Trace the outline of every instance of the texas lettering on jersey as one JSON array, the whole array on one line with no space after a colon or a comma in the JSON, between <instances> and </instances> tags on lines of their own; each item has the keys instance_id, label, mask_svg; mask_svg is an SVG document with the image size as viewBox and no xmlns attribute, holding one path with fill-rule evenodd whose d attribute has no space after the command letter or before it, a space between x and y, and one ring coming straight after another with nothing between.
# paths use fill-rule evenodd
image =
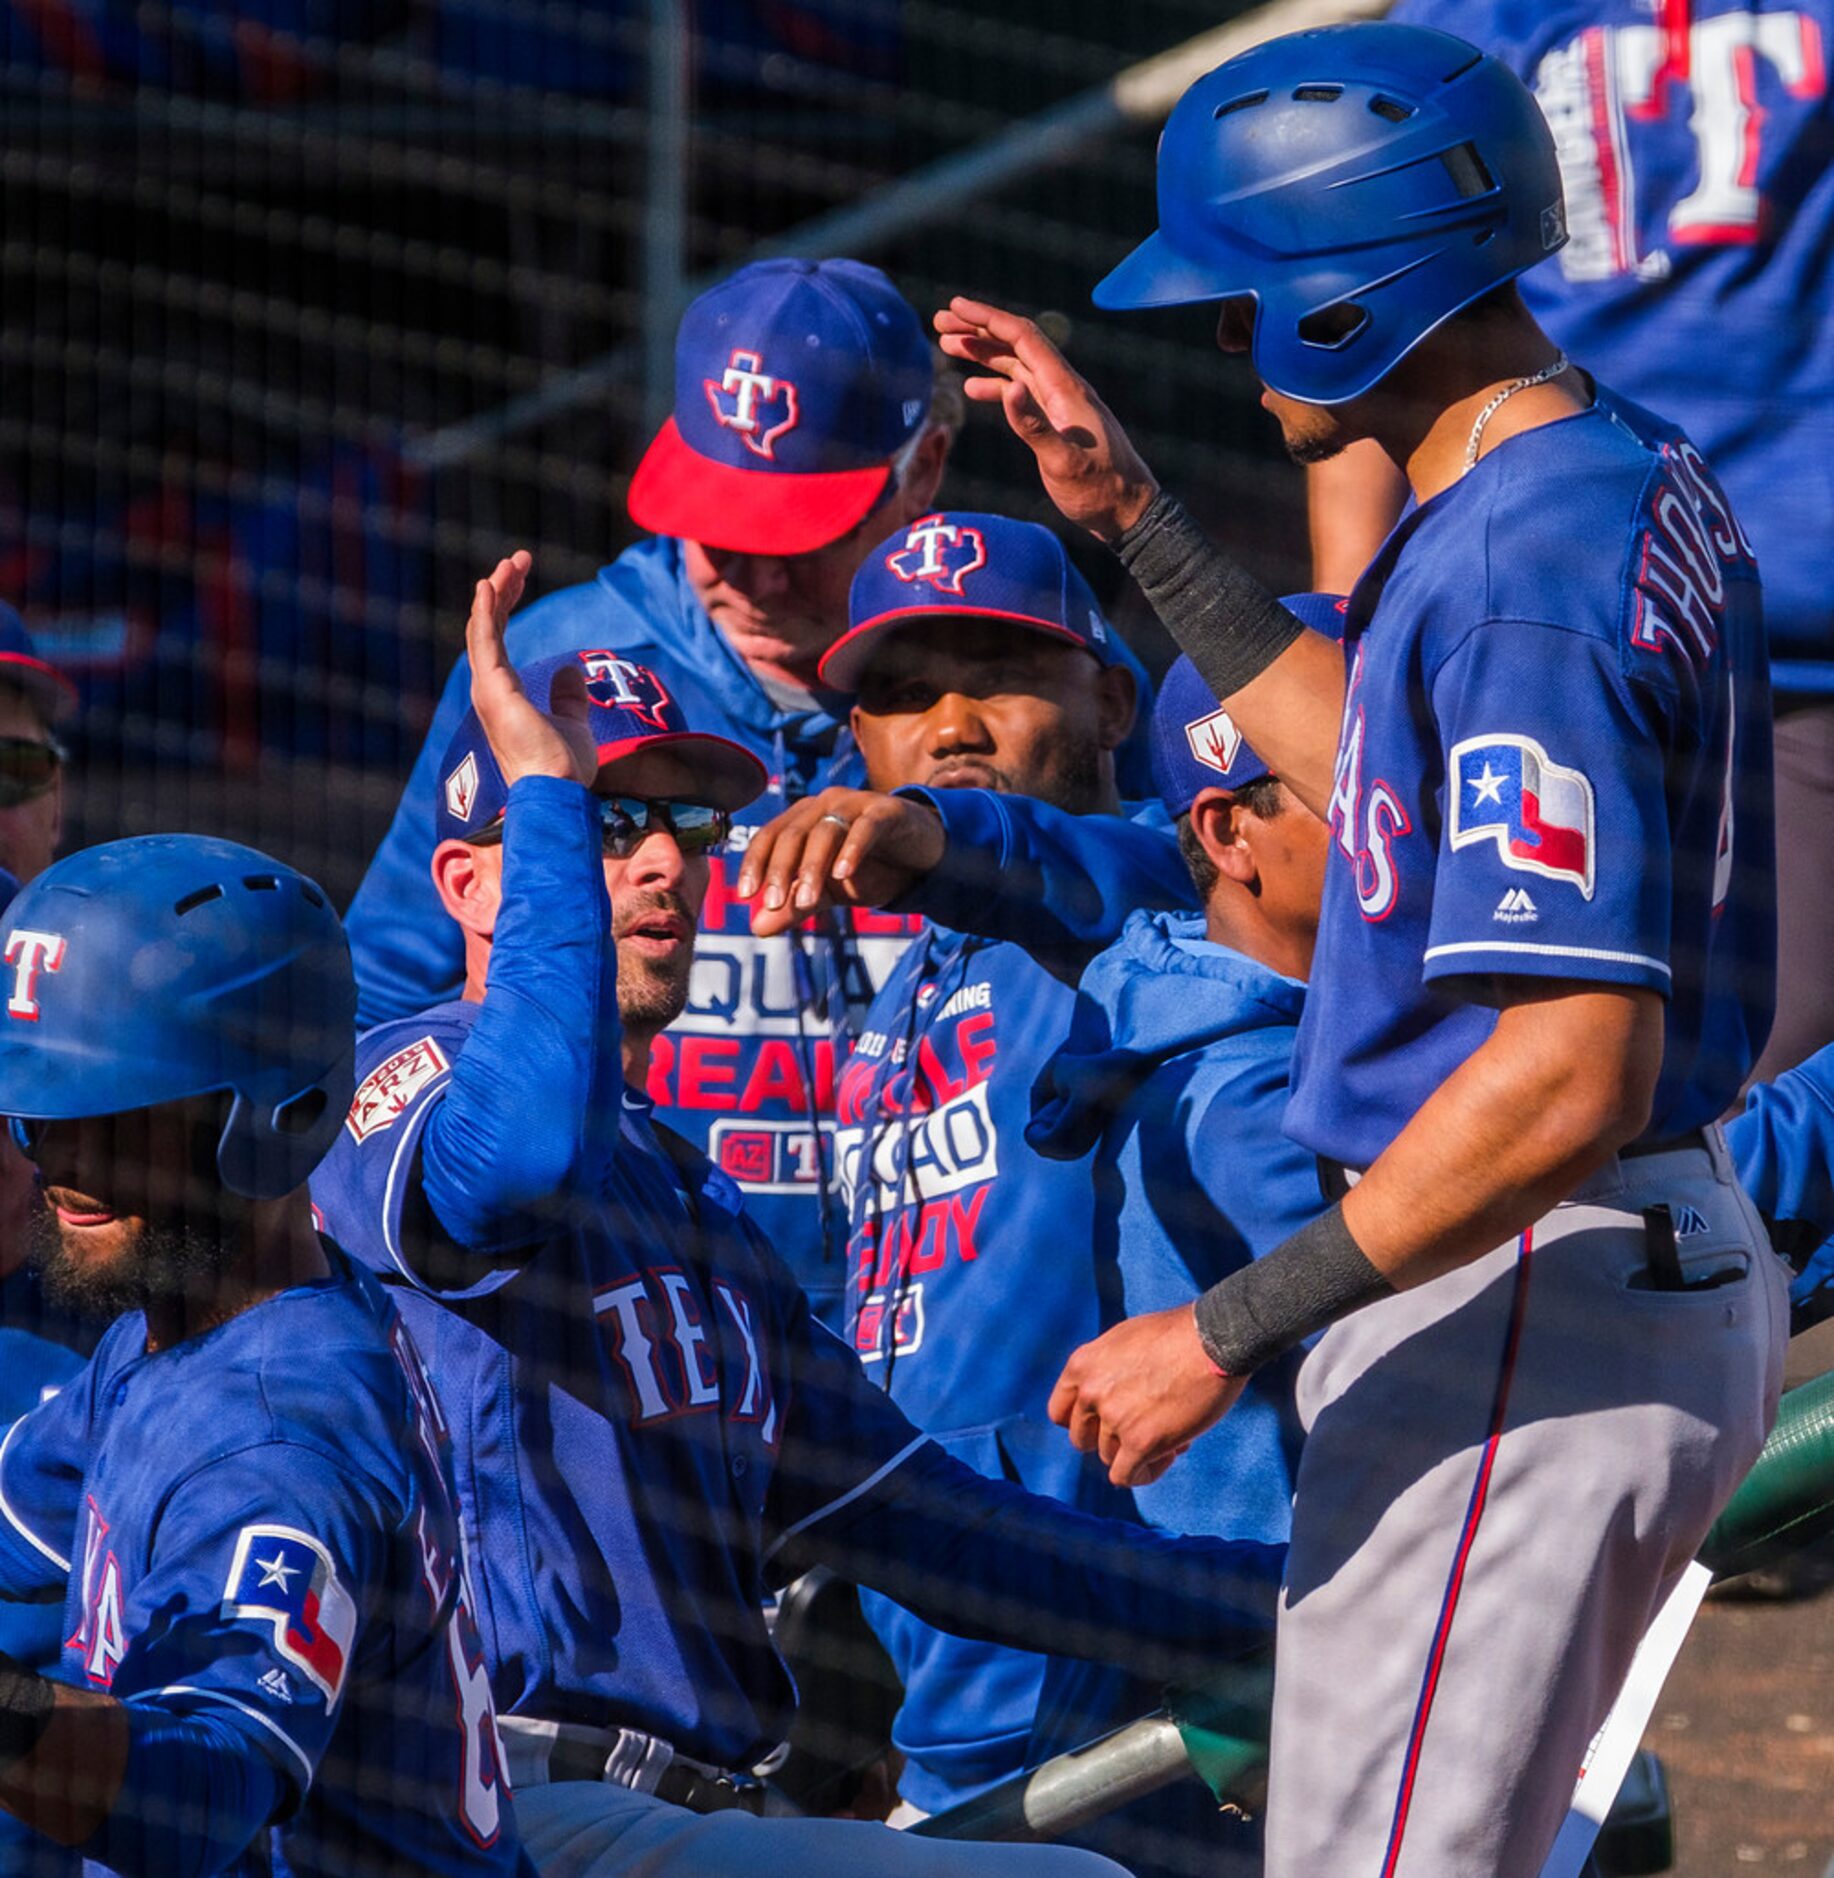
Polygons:
<instances>
[{"instance_id":1,"label":"texas lettering on jersey","mask_svg":"<svg viewBox=\"0 0 1834 1878\"><path fill-rule=\"evenodd\" d=\"M637 1430L696 1414L723 1413L729 1422L757 1425L766 1447L775 1447L779 1427L771 1375L759 1349L763 1317L749 1292L734 1280L718 1275L710 1282L711 1301L694 1276L678 1267L648 1268L594 1292L593 1307L628 1386L628 1425ZM737 1351L737 1363L723 1370L721 1353Z\"/></svg>"},{"instance_id":2,"label":"texas lettering on jersey","mask_svg":"<svg viewBox=\"0 0 1834 1878\"><path fill-rule=\"evenodd\" d=\"M1413 831L1413 823L1395 788L1379 777L1370 780L1365 790L1364 766L1366 737L1365 709L1360 694L1364 649L1359 641L1353 656L1327 819L1338 850L1354 869L1355 897L1364 921L1375 923L1385 919L1394 908L1400 891L1396 845Z\"/></svg>"},{"instance_id":3,"label":"texas lettering on jersey","mask_svg":"<svg viewBox=\"0 0 1834 1878\"><path fill-rule=\"evenodd\" d=\"M981 979L944 994L933 981L918 986L915 998L924 1023L913 1048L878 1031L864 1034L841 1080L835 1160L854 1225L847 1251L855 1352L867 1363L920 1348L925 1321L921 1278L950 1262L971 1263L981 1255L977 1235L985 1202L1000 1171L999 1139L988 1096L999 1047L991 984ZM932 1016L926 1006L941 996L943 1006Z\"/></svg>"}]
</instances>

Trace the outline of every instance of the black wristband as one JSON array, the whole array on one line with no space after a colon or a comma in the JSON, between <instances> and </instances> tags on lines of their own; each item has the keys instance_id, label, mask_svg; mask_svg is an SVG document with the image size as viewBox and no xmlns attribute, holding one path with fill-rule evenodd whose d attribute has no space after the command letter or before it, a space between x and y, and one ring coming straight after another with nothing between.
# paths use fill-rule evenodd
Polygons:
<instances>
[{"instance_id":1,"label":"black wristband","mask_svg":"<svg viewBox=\"0 0 1834 1878\"><path fill-rule=\"evenodd\" d=\"M1113 543L1114 549L1165 626L1218 698L1225 699L1269 667L1305 630L1303 623L1230 557L1214 546L1176 499L1161 489L1142 516Z\"/></svg>"},{"instance_id":2,"label":"black wristband","mask_svg":"<svg viewBox=\"0 0 1834 1878\"><path fill-rule=\"evenodd\" d=\"M1365 1255L1349 1231L1339 1203L1303 1227L1267 1254L1209 1289L1196 1301L1195 1316L1200 1341L1214 1366L1230 1376L1248 1376L1311 1334L1362 1306L1392 1293L1393 1286Z\"/></svg>"},{"instance_id":3,"label":"black wristband","mask_svg":"<svg viewBox=\"0 0 1834 1878\"><path fill-rule=\"evenodd\" d=\"M0 1774L10 1770L13 1765L31 1753L50 1724L56 1701L55 1684L36 1674L5 1652L0 1650Z\"/></svg>"}]
</instances>

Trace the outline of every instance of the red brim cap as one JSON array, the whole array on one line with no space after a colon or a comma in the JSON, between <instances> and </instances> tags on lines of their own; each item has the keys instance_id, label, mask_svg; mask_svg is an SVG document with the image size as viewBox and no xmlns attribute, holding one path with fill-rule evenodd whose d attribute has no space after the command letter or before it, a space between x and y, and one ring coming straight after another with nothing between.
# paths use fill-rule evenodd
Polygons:
<instances>
[{"instance_id":1,"label":"red brim cap","mask_svg":"<svg viewBox=\"0 0 1834 1878\"><path fill-rule=\"evenodd\" d=\"M670 417L647 450L634 475L628 495L628 512L637 526L649 533L677 537L738 554L797 555L827 547L853 530L877 504L890 475L890 463L856 470L806 474L734 468L691 450Z\"/></svg>"},{"instance_id":2,"label":"red brim cap","mask_svg":"<svg viewBox=\"0 0 1834 1878\"><path fill-rule=\"evenodd\" d=\"M599 745L600 780L636 796L703 802L731 813L744 808L762 794L770 778L764 764L737 743L706 733L666 732Z\"/></svg>"},{"instance_id":3,"label":"red brim cap","mask_svg":"<svg viewBox=\"0 0 1834 1878\"><path fill-rule=\"evenodd\" d=\"M79 703L79 695L74 683L63 674L43 661L20 653L0 652L0 683L11 683L27 695L48 723L58 723L73 713Z\"/></svg>"},{"instance_id":4,"label":"red brim cap","mask_svg":"<svg viewBox=\"0 0 1834 1878\"><path fill-rule=\"evenodd\" d=\"M888 629L916 622L950 622L967 618L999 619L1086 650L1104 664L1112 662L1104 651L1057 622L1004 609L935 605L913 607L875 615L855 626L833 643L818 665L818 680L824 687L845 695L856 694L865 670L877 648L890 635Z\"/></svg>"}]
</instances>

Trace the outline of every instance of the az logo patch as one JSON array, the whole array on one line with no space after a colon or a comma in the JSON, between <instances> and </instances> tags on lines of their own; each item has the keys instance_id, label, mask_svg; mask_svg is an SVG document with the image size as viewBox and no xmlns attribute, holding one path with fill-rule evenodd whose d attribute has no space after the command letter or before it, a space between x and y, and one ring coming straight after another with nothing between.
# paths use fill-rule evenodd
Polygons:
<instances>
[{"instance_id":1,"label":"az logo patch","mask_svg":"<svg viewBox=\"0 0 1834 1878\"><path fill-rule=\"evenodd\" d=\"M467 752L462 761L446 779L444 789L447 809L454 819L462 823L467 822L478 792L479 772L474 752Z\"/></svg>"},{"instance_id":2,"label":"az logo patch","mask_svg":"<svg viewBox=\"0 0 1834 1878\"><path fill-rule=\"evenodd\" d=\"M1243 742L1242 735L1227 711L1219 709L1186 725L1185 734L1193 757L1200 763L1226 776L1235 761Z\"/></svg>"},{"instance_id":3,"label":"az logo patch","mask_svg":"<svg viewBox=\"0 0 1834 1878\"><path fill-rule=\"evenodd\" d=\"M932 514L914 523L907 534L904 547L885 557L888 570L905 583L927 582L939 592L962 596L965 577L987 565L984 534L977 528L946 523L940 514Z\"/></svg>"},{"instance_id":4,"label":"az logo patch","mask_svg":"<svg viewBox=\"0 0 1834 1878\"><path fill-rule=\"evenodd\" d=\"M328 1710L335 1706L342 1689L357 1628L357 1606L342 1585L329 1552L313 1537L285 1526L249 1526L240 1533L220 1612L226 1620L253 1620L271 1626L276 1650L284 1660L299 1669L324 1697Z\"/></svg>"}]
</instances>

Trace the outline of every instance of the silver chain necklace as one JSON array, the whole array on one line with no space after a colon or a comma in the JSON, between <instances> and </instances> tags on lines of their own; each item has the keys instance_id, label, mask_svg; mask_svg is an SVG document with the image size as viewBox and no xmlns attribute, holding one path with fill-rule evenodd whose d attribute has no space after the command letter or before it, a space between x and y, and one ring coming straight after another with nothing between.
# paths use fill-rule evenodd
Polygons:
<instances>
[{"instance_id":1,"label":"silver chain necklace","mask_svg":"<svg viewBox=\"0 0 1834 1878\"><path fill-rule=\"evenodd\" d=\"M1536 373L1515 379L1501 389L1478 413L1470 431L1465 451L1463 467L1466 472L1477 463L1480 444L1485 428L1502 405L1519 392L1548 382L1569 369L1570 362L1564 352L1560 352L1551 363Z\"/></svg>"}]
</instances>

